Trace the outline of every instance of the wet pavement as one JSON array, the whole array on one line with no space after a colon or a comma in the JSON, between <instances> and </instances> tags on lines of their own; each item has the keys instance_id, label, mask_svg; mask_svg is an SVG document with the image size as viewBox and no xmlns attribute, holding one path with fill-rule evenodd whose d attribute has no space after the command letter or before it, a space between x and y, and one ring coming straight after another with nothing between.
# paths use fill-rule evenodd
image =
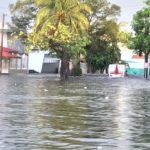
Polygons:
<instances>
[{"instance_id":1,"label":"wet pavement","mask_svg":"<svg viewBox=\"0 0 150 150\"><path fill-rule=\"evenodd\" d=\"M58 77L47 75L1 75L0 78L0 150L150 150L150 81L139 78L131 77L111 79L106 76L89 76L70 78L66 83L59 81Z\"/></svg>"}]
</instances>

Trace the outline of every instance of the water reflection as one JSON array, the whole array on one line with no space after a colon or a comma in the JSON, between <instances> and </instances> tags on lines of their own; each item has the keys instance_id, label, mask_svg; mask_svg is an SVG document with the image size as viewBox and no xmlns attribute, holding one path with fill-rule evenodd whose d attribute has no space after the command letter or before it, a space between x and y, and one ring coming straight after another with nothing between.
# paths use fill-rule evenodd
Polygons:
<instances>
[{"instance_id":1,"label":"water reflection","mask_svg":"<svg viewBox=\"0 0 150 150\"><path fill-rule=\"evenodd\" d=\"M146 150L150 149L150 136L149 132L150 128L150 107L149 103L150 97L149 93L150 89L149 81L145 81L142 79L125 78L127 79L109 79L106 77L90 77L72 78L66 83L60 82L57 77L52 76L32 75L20 75L16 76L0 76L0 83L1 81L0 92L0 149L11 150L70 150L94 150L98 149L98 146L105 150Z\"/></svg>"}]
</instances>

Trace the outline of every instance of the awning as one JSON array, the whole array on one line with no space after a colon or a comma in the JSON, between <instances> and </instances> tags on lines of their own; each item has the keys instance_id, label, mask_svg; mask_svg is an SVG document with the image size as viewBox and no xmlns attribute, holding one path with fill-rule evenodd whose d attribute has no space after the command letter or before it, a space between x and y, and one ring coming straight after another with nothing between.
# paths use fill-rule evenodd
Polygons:
<instances>
[{"instance_id":1,"label":"awning","mask_svg":"<svg viewBox=\"0 0 150 150\"><path fill-rule=\"evenodd\" d=\"M19 51L15 50L9 48L3 47L3 51L7 52L18 53L18 52Z\"/></svg>"},{"instance_id":2,"label":"awning","mask_svg":"<svg viewBox=\"0 0 150 150\"><path fill-rule=\"evenodd\" d=\"M20 58L20 56L18 56L18 52L19 51L15 50L9 48L3 47L2 52L2 58L9 58L7 59L12 58ZM0 52L0 58L1 56L1 50Z\"/></svg>"}]
</instances>

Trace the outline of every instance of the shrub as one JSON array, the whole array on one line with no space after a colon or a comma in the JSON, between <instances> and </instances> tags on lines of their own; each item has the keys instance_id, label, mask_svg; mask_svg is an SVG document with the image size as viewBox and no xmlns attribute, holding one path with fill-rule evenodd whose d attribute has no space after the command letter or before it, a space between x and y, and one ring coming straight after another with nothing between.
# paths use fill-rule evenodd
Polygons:
<instances>
[{"instance_id":1,"label":"shrub","mask_svg":"<svg viewBox=\"0 0 150 150\"><path fill-rule=\"evenodd\" d=\"M82 72L80 67L78 66L74 67L71 71L71 75L74 76L81 76Z\"/></svg>"}]
</instances>

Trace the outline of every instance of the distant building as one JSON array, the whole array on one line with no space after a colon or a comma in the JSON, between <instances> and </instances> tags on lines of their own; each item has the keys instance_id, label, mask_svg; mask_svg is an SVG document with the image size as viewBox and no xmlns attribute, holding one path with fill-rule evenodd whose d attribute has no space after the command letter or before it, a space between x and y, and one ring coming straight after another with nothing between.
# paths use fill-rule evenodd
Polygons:
<instances>
[{"instance_id":1,"label":"distant building","mask_svg":"<svg viewBox=\"0 0 150 150\"><path fill-rule=\"evenodd\" d=\"M133 50L130 50L124 47L121 47L121 60L122 60L128 63L129 66L126 68L127 74L138 75L144 75L144 55L140 56L137 54L135 54Z\"/></svg>"},{"instance_id":2,"label":"distant building","mask_svg":"<svg viewBox=\"0 0 150 150\"><path fill-rule=\"evenodd\" d=\"M29 53L28 66L29 73L59 73L60 67L60 59L51 55L50 55L48 51L41 51L37 49L33 49L31 53Z\"/></svg>"},{"instance_id":3,"label":"distant building","mask_svg":"<svg viewBox=\"0 0 150 150\"><path fill-rule=\"evenodd\" d=\"M21 54L19 50L20 50L21 48L18 50L15 46L14 48L16 40L13 39L11 35L12 31L9 29L7 25L4 25L3 34L3 45L1 49L3 50L1 51L0 52L0 72L3 73L10 73L13 68L17 69L17 64L18 66L17 62L19 61L22 62L22 54ZM0 42L1 44L2 31L1 26L0 29ZM15 61L14 65L12 65L14 61ZM26 66L26 71L27 69L27 64Z\"/></svg>"},{"instance_id":4,"label":"distant building","mask_svg":"<svg viewBox=\"0 0 150 150\"><path fill-rule=\"evenodd\" d=\"M2 66L1 73L58 73L60 69L60 59L56 58L57 57L52 57L49 53L45 51L41 51L37 49L34 49L28 54L25 53L25 48L23 44L22 44L20 40L13 39L12 35L11 37L12 32L8 27L7 25L4 26L3 35L3 41ZM2 31L0 28L0 36L1 38L1 33ZM0 53L0 58L1 56L1 51ZM1 44L1 40L0 42Z\"/></svg>"}]
</instances>

